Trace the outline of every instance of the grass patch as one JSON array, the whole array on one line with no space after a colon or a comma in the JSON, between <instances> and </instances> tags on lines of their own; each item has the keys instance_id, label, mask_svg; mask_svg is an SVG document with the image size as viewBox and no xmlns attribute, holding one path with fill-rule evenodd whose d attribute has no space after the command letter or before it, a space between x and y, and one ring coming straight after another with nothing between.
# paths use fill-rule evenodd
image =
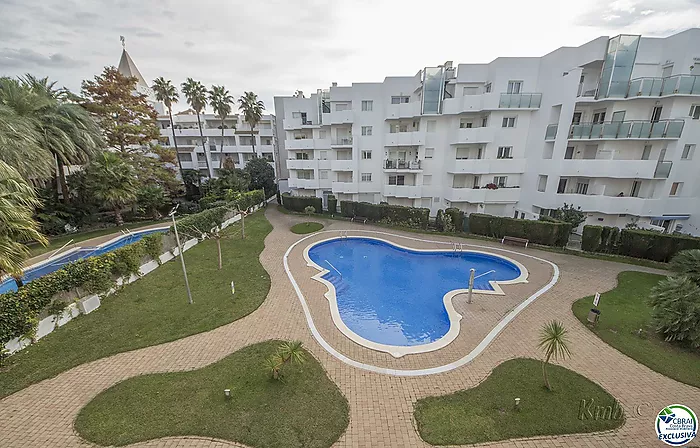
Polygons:
<instances>
[{"instance_id":1,"label":"grass patch","mask_svg":"<svg viewBox=\"0 0 700 448\"><path fill-rule=\"evenodd\" d=\"M126 380L101 393L81 410L75 422L75 429L85 439L104 446L124 445L169 436L182 436L191 435L224 439L255 447L305 447L314 448L329 447L344 433L349 421L347 401L335 384L327 377L321 365L306 352L306 363L287 366L282 381L272 380L267 372L262 368L263 360L275 352L280 341L268 341L244 348L213 364L196 371L145 375ZM225 399L223 389L231 389L231 399Z\"/></svg>"},{"instance_id":2,"label":"grass patch","mask_svg":"<svg viewBox=\"0 0 700 448\"><path fill-rule=\"evenodd\" d=\"M513 359L498 365L487 379L474 388L443 396L419 399L415 407L415 416L421 437L427 442L434 445L459 445L526 437L593 432L608 430L621 426L624 418L615 420L579 418L581 400L594 400L595 405L612 406L616 400L601 387L577 373L559 366L549 365L548 372L553 389L550 393L544 386L542 376L542 362L532 359ZM514 410L514 397L521 397L520 410Z\"/></svg>"},{"instance_id":3,"label":"grass patch","mask_svg":"<svg viewBox=\"0 0 700 448\"><path fill-rule=\"evenodd\" d=\"M296 224L289 229L296 234L306 234L318 231L324 228L323 224L315 222L305 222Z\"/></svg>"},{"instance_id":4,"label":"grass patch","mask_svg":"<svg viewBox=\"0 0 700 448\"><path fill-rule=\"evenodd\" d=\"M240 240L240 222L228 227L224 233L233 237L222 239L223 269L219 272L215 240L206 240L184 253L194 304L188 304L180 262L176 258L153 272L105 299L100 308L90 314L79 317L9 358L7 367L0 369L0 397L6 396L32 384L84 363L122 352L171 341L216 328L245 316L258 308L267 295L270 285L269 276L260 263L259 256L264 247L264 238L273 229L261 211L246 219L246 240ZM230 283L233 279L237 293L232 297Z\"/></svg>"},{"instance_id":5,"label":"grass patch","mask_svg":"<svg viewBox=\"0 0 700 448\"><path fill-rule=\"evenodd\" d=\"M600 322L594 327L588 327L601 339L621 352L653 370L678 381L700 388L700 353L666 342L656 334L651 322L652 318L652 309L647 303L649 292L664 276L638 272L621 272L618 277L618 286L614 289L602 294L598 308L601 312ZM580 299L573 304L572 308L575 315L582 323L586 324L587 315L592 306L593 296ZM637 333L642 328L642 335Z\"/></svg>"},{"instance_id":6,"label":"grass patch","mask_svg":"<svg viewBox=\"0 0 700 448\"><path fill-rule=\"evenodd\" d=\"M57 250L67 243L72 240L75 243L86 240L119 232L126 229L133 230L162 222L164 226L170 225L170 222L166 220L152 220L150 221L142 221L129 223L119 226L108 227L90 231L63 235L50 238L49 245L45 247L37 243L33 243L29 245L30 253L31 258L44 253Z\"/></svg>"}]
</instances>

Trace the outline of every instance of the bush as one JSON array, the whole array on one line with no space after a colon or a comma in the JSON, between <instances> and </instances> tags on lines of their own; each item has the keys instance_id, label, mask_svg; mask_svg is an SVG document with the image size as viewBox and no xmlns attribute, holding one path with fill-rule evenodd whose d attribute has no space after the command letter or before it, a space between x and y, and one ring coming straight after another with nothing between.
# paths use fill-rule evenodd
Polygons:
<instances>
[{"instance_id":1,"label":"bush","mask_svg":"<svg viewBox=\"0 0 700 448\"><path fill-rule=\"evenodd\" d=\"M429 209L425 208L419 208L382 204L375 204L364 202L341 201L341 212L344 217L352 217L357 216L366 218L370 221L409 227L426 229L429 221Z\"/></svg>"},{"instance_id":2,"label":"bush","mask_svg":"<svg viewBox=\"0 0 700 448\"><path fill-rule=\"evenodd\" d=\"M670 235L652 231L632 229L623 229L620 233L617 253L624 255L639 258L644 258L663 262L667 262L679 252L690 249L700 249L700 238L696 238L682 235Z\"/></svg>"},{"instance_id":3,"label":"bush","mask_svg":"<svg viewBox=\"0 0 700 448\"><path fill-rule=\"evenodd\" d=\"M442 209L439 209L436 215L435 224L436 230L441 231L445 230L444 229L444 213Z\"/></svg>"},{"instance_id":4,"label":"bush","mask_svg":"<svg viewBox=\"0 0 700 448\"><path fill-rule=\"evenodd\" d=\"M564 206L557 209L553 211L553 218L562 221L570 223L572 225L572 229L577 228L580 224L584 222L586 218L585 214L580 207L576 207L572 204L568 204L564 203Z\"/></svg>"},{"instance_id":5,"label":"bush","mask_svg":"<svg viewBox=\"0 0 700 448\"><path fill-rule=\"evenodd\" d=\"M667 341L673 341L683 343L695 349L700 348L700 287L687 276L682 275L675 277L670 277L662 281L651 291L650 304L653 308L653 321L657 332L661 334Z\"/></svg>"},{"instance_id":6,"label":"bush","mask_svg":"<svg viewBox=\"0 0 700 448\"><path fill-rule=\"evenodd\" d=\"M283 207L289 210L301 213L303 213L306 207L310 206L314 207L316 211L323 211L322 199L317 197L309 196L292 196L285 192L282 196L282 203Z\"/></svg>"},{"instance_id":7,"label":"bush","mask_svg":"<svg viewBox=\"0 0 700 448\"><path fill-rule=\"evenodd\" d=\"M281 192L278 190L276 193L276 199L278 204L281 205L282 205Z\"/></svg>"},{"instance_id":8,"label":"bush","mask_svg":"<svg viewBox=\"0 0 700 448\"><path fill-rule=\"evenodd\" d=\"M178 225L178 230L184 240L201 236L203 232L208 232L212 229L218 226L224 221L227 214L233 216L232 208L224 206L214 208L208 209L196 214L186 216L179 220Z\"/></svg>"},{"instance_id":9,"label":"bush","mask_svg":"<svg viewBox=\"0 0 700 448\"><path fill-rule=\"evenodd\" d=\"M672 259L669 265L671 270L681 275L684 275L697 284L700 285L700 250L696 249L691 250L686 250L679 253Z\"/></svg>"},{"instance_id":10,"label":"bush","mask_svg":"<svg viewBox=\"0 0 700 448\"><path fill-rule=\"evenodd\" d=\"M463 230L464 220L465 215L464 212L456 208L447 208L444 213L450 217L454 226L455 231L459 232Z\"/></svg>"},{"instance_id":11,"label":"bush","mask_svg":"<svg viewBox=\"0 0 700 448\"><path fill-rule=\"evenodd\" d=\"M337 206L338 202L336 197L333 195L328 195L327 201L328 203L328 211L332 214L338 213L337 212Z\"/></svg>"},{"instance_id":12,"label":"bush","mask_svg":"<svg viewBox=\"0 0 700 448\"><path fill-rule=\"evenodd\" d=\"M509 236L528 239L532 243L551 246L563 247L568 243L568 239L572 229L571 224L562 222L554 222L535 220L527 220L473 213L468 216L469 222L469 227L471 232L477 234L499 238Z\"/></svg>"},{"instance_id":13,"label":"bush","mask_svg":"<svg viewBox=\"0 0 700 448\"><path fill-rule=\"evenodd\" d=\"M598 250L601 245L603 230L603 226L588 225L584 226L582 235L581 248L583 251L594 252L598 251Z\"/></svg>"}]
</instances>

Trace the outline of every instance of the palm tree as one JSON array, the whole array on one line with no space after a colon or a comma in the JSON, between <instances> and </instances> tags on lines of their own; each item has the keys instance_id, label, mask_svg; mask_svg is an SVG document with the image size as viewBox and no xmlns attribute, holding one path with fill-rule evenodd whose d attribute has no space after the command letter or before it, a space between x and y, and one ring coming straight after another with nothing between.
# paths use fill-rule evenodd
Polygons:
<instances>
[{"instance_id":1,"label":"palm tree","mask_svg":"<svg viewBox=\"0 0 700 448\"><path fill-rule=\"evenodd\" d=\"M49 178L54 169L51 153L39 145L40 136L37 132L35 122L20 115L11 107L2 103L7 92L3 87L3 80L0 80L0 160L16 170L25 178Z\"/></svg>"},{"instance_id":2,"label":"palm tree","mask_svg":"<svg viewBox=\"0 0 700 448\"><path fill-rule=\"evenodd\" d=\"M571 353L568 344L567 331L560 321L554 320L545 324L541 329L539 347L544 351L545 357L543 361L543 376L545 385L549 391L553 390L549 382L546 368L551 358L554 360L564 359L571 356Z\"/></svg>"},{"instance_id":3,"label":"palm tree","mask_svg":"<svg viewBox=\"0 0 700 448\"><path fill-rule=\"evenodd\" d=\"M287 364L295 363L298 364L303 364L305 361L305 356L303 348L303 343L300 341L284 341L278 348L277 352L265 360L264 366L271 374L274 380L280 379L280 370Z\"/></svg>"},{"instance_id":4,"label":"palm tree","mask_svg":"<svg viewBox=\"0 0 700 448\"><path fill-rule=\"evenodd\" d=\"M46 238L40 233L38 224L32 217L35 208L41 206L41 201L37 198L35 190L27 183L18 171L5 162L0 161L0 277L6 273L16 278L20 277L22 273L23 261L29 256L29 251L24 243L31 241L37 241L44 245L48 244Z\"/></svg>"},{"instance_id":5,"label":"palm tree","mask_svg":"<svg viewBox=\"0 0 700 448\"><path fill-rule=\"evenodd\" d=\"M211 179L212 176L209 164L209 158L204 137L200 116L207 104L207 90L201 82L193 80L192 78L187 78L186 82L182 83L182 91L186 98L188 103L197 114L198 125L203 148L204 151L208 177Z\"/></svg>"},{"instance_id":6,"label":"palm tree","mask_svg":"<svg viewBox=\"0 0 700 448\"><path fill-rule=\"evenodd\" d=\"M152 88L157 100L163 102L168 111L171 128L173 136L173 141L179 169L182 177L183 170L180 156L178 150L172 113L172 105L178 102L179 96L176 87L172 84L171 80L166 80L162 77L158 77L153 82Z\"/></svg>"},{"instance_id":7,"label":"palm tree","mask_svg":"<svg viewBox=\"0 0 700 448\"><path fill-rule=\"evenodd\" d=\"M256 157L255 148L255 142L254 129L260 121L265 107L263 101L259 100L256 94L252 92L246 92L238 99L239 109L243 114L245 122L249 123L251 136L253 153L253 157Z\"/></svg>"},{"instance_id":8,"label":"palm tree","mask_svg":"<svg viewBox=\"0 0 700 448\"><path fill-rule=\"evenodd\" d=\"M213 85L209 93L209 103L217 116L221 119L221 134L222 138L221 143L221 151L223 155L224 137L224 121L231 112L234 101L233 97L229 93L224 86L219 86Z\"/></svg>"},{"instance_id":9,"label":"palm tree","mask_svg":"<svg viewBox=\"0 0 700 448\"><path fill-rule=\"evenodd\" d=\"M117 225L123 225L121 209L128 204L133 203L137 198L138 185L134 169L115 153L105 151L90 164L86 171L87 181L95 198L109 206L114 212Z\"/></svg>"}]
</instances>

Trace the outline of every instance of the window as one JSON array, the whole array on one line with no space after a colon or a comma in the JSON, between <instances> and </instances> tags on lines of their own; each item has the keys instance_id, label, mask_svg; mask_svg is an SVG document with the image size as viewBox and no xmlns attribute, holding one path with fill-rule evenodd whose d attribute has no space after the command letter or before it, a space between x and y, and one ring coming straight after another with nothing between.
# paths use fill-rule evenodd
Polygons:
<instances>
[{"instance_id":1,"label":"window","mask_svg":"<svg viewBox=\"0 0 700 448\"><path fill-rule=\"evenodd\" d=\"M512 146L502 146L498 148L497 158L500 159L512 159Z\"/></svg>"},{"instance_id":2,"label":"window","mask_svg":"<svg viewBox=\"0 0 700 448\"><path fill-rule=\"evenodd\" d=\"M565 193L568 180L569 179L564 178L560 178L559 181L557 189L557 193L560 194Z\"/></svg>"},{"instance_id":3,"label":"window","mask_svg":"<svg viewBox=\"0 0 700 448\"><path fill-rule=\"evenodd\" d=\"M460 120L460 125L459 127L463 129L466 128L472 128L473 126L473 122L471 119L467 119L463 118L461 119Z\"/></svg>"},{"instance_id":4,"label":"window","mask_svg":"<svg viewBox=\"0 0 700 448\"><path fill-rule=\"evenodd\" d=\"M405 176L403 175L390 175L388 184L391 185L404 185L405 183Z\"/></svg>"},{"instance_id":5,"label":"window","mask_svg":"<svg viewBox=\"0 0 700 448\"><path fill-rule=\"evenodd\" d=\"M440 201L440 197L433 197L433 202L435 203L439 203Z\"/></svg>"},{"instance_id":6,"label":"window","mask_svg":"<svg viewBox=\"0 0 700 448\"><path fill-rule=\"evenodd\" d=\"M480 92L479 91L478 87L463 87L463 96L476 95Z\"/></svg>"},{"instance_id":7,"label":"window","mask_svg":"<svg viewBox=\"0 0 700 448\"><path fill-rule=\"evenodd\" d=\"M588 186L589 186L588 182L577 182L576 190L576 194L586 195L587 194Z\"/></svg>"},{"instance_id":8,"label":"window","mask_svg":"<svg viewBox=\"0 0 700 448\"><path fill-rule=\"evenodd\" d=\"M674 182L672 185L669 196L679 196L683 185L683 182Z\"/></svg>"},{"instance_id":9,"label":"window","mask_svg":"<svg viewBox=\"0 0 700 448\"><path fill-rule=\"evenodd\" d=\"M298 170L297 172L297 176L299 179L303 179L308 180L314 179L313 175L313 171L307 170Z\"/></svg>"},{"instance_id":10,"label":"window","mask_svg":"<svg viewBox=\"0 0 700 448\"><path fill-rule=\"evenodd\" d=\"M502 127L505 128L511 128L515 127L515 122L516 118L514 117L504 117L502 121Z\"/></svg>"},{"instance_id":11,"label":"window","mask_svg":"<svg viewBox=\"0 0 700 448\"><path fill-rule=\"evenodd\" d=\"M179 153L180 160L183 162L191 162L192 160L192 155L189 153Z\"/></svg>"},{"instance_id":12,"label":"window","mask_svg":"<svg viewBox=\"0 0 700 448\"><path fill-rule=\"evenodd\" d=\"M493 179L493 183L497 185L499 187L506 187L507 181L507 176L494 176Z\"/></svg>"},{"instance_id":13,"label":"window","mask_svg":"<svg viewBox=\"0 0 700 448\"><path fill-rule=\"evenodd\" d=\"M304 152L297 152L296 155L296 159L299 160L309 160L309 154Z\"/></svg>"},{"instance_id":14,"label":"window","mask_svg":"<svg viewBox=\"0 0 700 448\"><path fill-rule=\"evenodd\" d=\"M700 119L700 105L696 104L695 104L691 106L689 116L690 116L695 120Z\"/></svg>"},{"instance_id":15,"label":"window","mask_svg":"<svg viewBox=\"0 0 700 448\"><path fill-rule=\"evenodd\" d=\"M373 109L373 101L371 100L363 100L361 103L361 110L364 111L372 111Z\"/></svg>"},{"instance_id":16,"label":"window","mask_svg":"<svg viewBox=\"0 0 700 448\"><path fill-rule=\"evenodd\" d=\"M364 136L372 136L372 126L362 126L361 129L361 135Z\"/></svg>"},{"instance_id":17,"label":"window","mask_svg":"<svg viewBox=\"0 0 700 448\"><path fill-rule=\"evenodd\" d=\"M329 171L331 170L319 170L319 179L323 180L327 180L329 177Z\"/></svg>"},{"instance_id":18,"label":"window","mask_svg":"<svg viewBox=\"0 0 700 448\"><path fill-rule=\"evenodd\" d=\"M509 81L508 84L507 89L507 93L510 94L516 94L521 93L523 82L521 81Z\"/></svg>"},{"instance_id":19,"label":"window","mask_svg":"<svg viewBox=\"0 0 700 448\"><path fill-rule=\"evenodd\" d=\"M695 149L696 144L686 144L683 149L681 156L681 159L688 160L692 159L693 154Z\"/></svg>"},{"instance_id":20,"label":"window","mask_svg":"<svg viewBox=\"0 0 700 448\"><path fill-rule=\"evenodd\" d=\"M327 131L325 130L319 130L319 139L326 139L327 137Z\"/></svg>"},{"instance_id":21,"label":"window","mask_svg":"<svg viewBox=\"0 0 700 448\"><path fill-rule=\"evenodd\" d=\"M492 89L492 85L490 82L485 84L485 91L486 93L490 93Z\"/></svg>"},{"instance_id":22,"label":"window","mask_svg":"<svg viewBox=\"0 0 700 448\"><path fill-rule=\"evenodd\" d=\"M265 145L270 146L272 145L272 139L269 137L261 137L261 145Z\"/></svg>"},{"instance_id":23,"label":"window","mask_svg":"<svg viewBox=\"0 0 700 448\"><path fill-rule=\"evenodd\" d=\"M662 110L662 106L655 106L652 110L651 116L650 119L651 122L659 122L659 121L661 117Z\"/></svg>"},{"instance_id":24,"label":"window","mask_svg":"<svg viewBox=\"0 0 700 448\"><path fill-rule=\"evenodd\" d=\"M633 181L632 187L630 192L630 196L633 197L639 197L639 193L641 186L641 182L639 181Z\"/></svg>"},{"instance_id":25,"label":"window","mask_svg":"<svg viewBox=\"0 0 700 448\"><path fill-rule=\"evenodd\" d=\"M338 112L348 110L351 108L351 103L336 103L335 106L335 110Z\"/></svg>"},{"instance_id":26,"label":"window","mask_svg":"<svg viewBox=\"0 0 700 448\"><path fill-rule=\"evenodd\" d=\"M436 125L437 121L435 120L428 120L427 123L427 131L428 133L432 133L436 132Z\"/></svg>"},{"instance_id":27,"label":"window","mask_svg":"<svg viewBox=\"0 0 700 448\"><path fill-rule=\"evenodd\" d=\"M292 112L292 118L301 118L301 112Z\"/></svg>"},{"instance_id":28,"label":"window","mask_svg":"<svg viewBox=\"0 0 700 448\"><path fill-rule=\"evenodd\" d=\"M605 121L605 117L606 113L603 109L603 111L598 111L594 112L593 117L593 123L602 123Z\"/></svg>"},{"instance_id":29,"label":"window","mask_svg":"<svg viewBox=\"0 0 700 448\"><path fill-rule=\"evenodd\" d=\"M263 153L262 156L264 158L269 162L273 162L274 161L273 154L271 153Z\"/></svg>"},{"instance_id":30,"label":"window","mask_svg":"<svg viewBox=\"0 0 700 448\"><path fill-rule=\"evenodd\" d=\"M327 157L327 151L323 150L324 151L319 151L319 159L322 160L328 160Z\"/></svg>"},{"instance_id":31,"label":"window","mask_svg":"<svg viewBox=\"0 0 700 448\"><path fill-rule=\"evenodd\" d=\"M473 185L472 183L473 189L475 189L479 188L480 184L480 176L476 175L473 179Z\"/></svg>"},{"instance_id":32,"label":"window","mask_svg":"<svg viewBox=\"0 0 700 448\"><path fill-rule=\"evenodd\" d=\"M263 129L271 129L272 127L270 122L264 122L260 124L262 130Z\"/></svg>"},{"instance_id":33,"label":"window","mask_svg":"<svg viewBox=\"0 0 700 448\"><path fill-rule=\"evenodd\" d=\"M391 104L400 104L409 103L409 97L407 96L392 96L391 99Z\"/></svg>"},{"instance_id":34,"label":"window","mask_svg":"<svg viewBox=\"0 0 700 448\"><path fill-rule=\"evenodd\" d=\"M514 212L514 214L513 218L516 219L518 218L519 213L516 209Z\"/></svg>"},{"instance_id":35,"label":"window","mask_svg":"<svg viewBox=\"0 0 700 448\"><path fill-rule=\"evenodd\" d=\"M431 185L432 183L432 175L423 175L423 185Z\"/></svg>"},{"instance_id":36,"label":"window","mask_svg":"<svg viewBox=\"0 0 700 448\"><path fill-rule=\"evenodd\" d=\"M368 160L372 158L372 151L370 150L362 150L361 153L361 158L365 160Z\"/></svg>"},{"instance_id":37,"label":"window","mask_svg":"<svg viewBox=\"0 0 700 448\"><path fill-rule=\"evenodd\" d=\"M361 173L361 181L364 182L371 182L372 180L372 173Z\"/></svg>"},{"instance_id":38,"label":"window","mask_svg":"<svg viewBox=\"0 0 700 448\"><path fill-rule=\"evenodd\" d=\"M482 117L481 126L483 127L487 127L488 118L486 117Z\"/></svg>"},{"instance_id":39,"label":"window","mask_svg":"<svg viewBox=\"0 0 700 448\"><path fill-rule=\"evenodd\" d=\"M582 119L582 112L575 112L573 113L572 124L580 124Z\"/></svg>"},{"instance_id":40,"label":"window","mask_svg":"<svg viewBox=\"0 0 700 448\"><path fill-rule=\"evenodd\" d=\"M652 148L652 145L644 145L641 160L649 160Z\"/></svg>"},{"instance_id":41,"label":"window","mask_svg":"<svg viewBox=\"0 0 700 448\"><path fill-rule=\"evenodd\" d=\"M425 151L425 157L426 159L430 159L433 158L434 152L434 148L426 148Z\"/></svg>"},{"instance_id":42,"label":"window","mask_svg":"<svg viewBox=\"0 0 700 448\"><path fill-rule=\"evenodd\" d=\"M204 162L208 159L206 159L206 155L202 153L198 153L197 156L198 161L203 162Z\"/></svg>"},{"instance_id":43,"label":"window","mask_svg":"<svg viewBox=\"0 0 700 448\"><path fill-rule=\"evenodd\" d=\"M547 183L548 177L547 175L539 175L538 179L537 190L537 191L541 192L545 192Z\"/></svg>"}]
</instances>

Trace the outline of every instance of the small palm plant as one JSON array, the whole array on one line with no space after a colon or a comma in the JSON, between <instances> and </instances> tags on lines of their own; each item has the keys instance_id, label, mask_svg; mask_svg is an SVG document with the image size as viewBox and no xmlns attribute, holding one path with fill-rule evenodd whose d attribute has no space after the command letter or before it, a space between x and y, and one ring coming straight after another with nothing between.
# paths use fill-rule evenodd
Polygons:
<instances>
[{"instance_id":1,"label":"small palm plant","mask_svg":"<svg viewBox=\"0 0 700 448\"><path fill-rule=\"evenodd\" d=\"M544 351L545 357L543 361L543 376L545 385L548 390L552 390L547 373L547 366L550 360L563 360L572 355L568 345L567 331L560 321L554 320L547 323L542 327L540 335L540 341L538 345Z\"/></svg>"},{"instance_id":2,"label":"small palm plant","mask_svg":"<svg viewBox=\"0 0 700 448\"><path fill-rule=\"evenodd\" d=\"M310 205L304 208L304 212L308 215L309 219L316 211L315 207L314 207ZM307 222L307 227L311 225L311 222Z\"/></svg>"},{"instance_id":3,"label":"small palm plant","mask_svg":"<svg viewBox=\"0 0 700 448\"><path fill-rule=\"evenodd\" d=\"M305 356L303 348L303 343L300 341L286 341L279 346L276 353L265 360L264 367L271 375L273 379L278 380L281 378L281 369L288 364L303 364L305 361Z\"/></svg>"}]
</instances>

